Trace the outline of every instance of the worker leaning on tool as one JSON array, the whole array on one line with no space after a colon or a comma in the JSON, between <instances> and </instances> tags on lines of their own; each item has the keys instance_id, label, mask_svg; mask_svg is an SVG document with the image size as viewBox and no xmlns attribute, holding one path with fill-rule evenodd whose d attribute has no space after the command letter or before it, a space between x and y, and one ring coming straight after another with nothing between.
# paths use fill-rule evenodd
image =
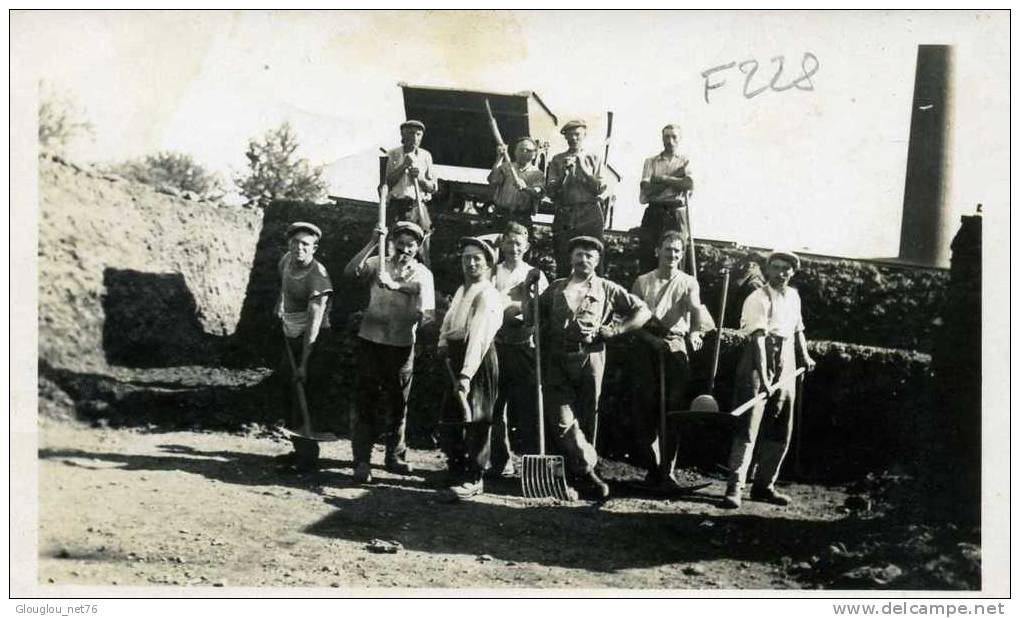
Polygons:
<instances>
[{"instance_id":1,"label":"worker leaning on tool","mask_svg":"<svg viewBox=\"0 0 1020 618\"><path fill-rule=\"evenodd\" d=\"M510 221L515 221L525 226L529 231L532 227L532 216L535 205L541 197L544 189L545 180L543 172L536 167L534 162L538 149L536 142L529 137L521 137L513 147L513 162L509 157L506 146L497 146L497 159L487 178L489 184L494 187L494 202L495 206L494 223L500 231Z\"/></svg>"},{"instance_id":2,"label":"worker leaning on tool","mask_svg":"<svg viewBox=\"0 0 1020 618\"><path fill-rule=\"evenodd\" d=\"M505 298L493 285L491 278L496 259L496 250L481 238L465 237L460 240L463 283L456 291L441 326L438 345L438 357L455 383L450 385L454 394L445 398L440 423L470 423L465 425L443 426L440 435L449 470L449 487L441 491L441 496L451 502L466 499L483 493L482 475L489 466L491 421L498 391L498 363L494 340L502 324ZM468 410L461 409L465 398Z\"/></svg>"},{"instance_id":3,"label":"worker leaning on tool","mask_svg":"<svg viewBox=\"0 0 1020 618\"><path fill-rule=\"evenodd\" d=\"M420 146L425 130L425 125L419 120L407 120L400 125L401 145L387 152L386 181L389 191L387 210L387 226L391 225L397 221L412 221L421 224L416 218L415 210L416 204L415 181L418 185L418 194L423 202L428 202L438 186L434 173L431 153Z\"/></svg>"},{"instance_id":4,"label":"worker leaning on tool","mask_svg":"<svg viewBox=\"0 0 1020 618\"><path fill-rule=\"evenodd\" d=\"M361 321L357 342L358 378L357 411L353 425L352 443L356 482L365 483L372 482L370 457L381 423L386 434L385 466L389 472L408 475L413 468L406 460L407 448L405 438L408 404L413 375L414 346L418 324L434 320L435 300L433 275L425 266L415 259L425 235L421 227L412 222L402 221L396 223L389 235L394 252L382 263L378 255L368 257L376 248L379 230L373 231L373 238L345 267L344 276L370 282L370 299ZM389 408L382 418L377 419L377 406L381 397Z\"/></svg>"},{"instance_id":5,"label":"worker leaning on tool","mask_svg":"<svg viewBox=\"0 0 1020 618\"><path fill-rule=\"evenodd\" d=\"M530 247L528 229L517 222L510 222L503 231L500 244L502 261L496 266L493 282L497 290L506 296L503 324L496 336L495 342L500 370L499 396L496 403L491 462L493 473L509 478L515 474L513 444L534 446L537 435L535 352L533 328L524 322L524 305L530 300L525 280L534 267L523 260ZM549 286L545 275L540 273L538 283L539 295Z\"/></svg>"},{"instance_id":6,"label":"worker leaning on tool","mask_svg":"<svg viewBox=\"0 0 1020 618\"><path fill-rule=\"evenodd\" d=\"M566 276L571 270L571 257L569 247L572 238L581 234L602 239L606 216L603 208L602 196L608 186L603 178L603 163L598 155L584 150L584 141L587 131L587 123L575 119L563 125L561 132L568 145L568 150L553 156L550 162L546 190L556 206L552 226L554 249L558 276Z\"/></svg>"},{"instance_id":7,"label":"worker leaning on tool","mask_svg":"<svg viewBox=\"0 0 1020 618\"><path fill-rule=\"evenodd\" d=\"M815 362L808 353L798 291L787 284L800 265L800 258L789 251L772 251L766 261L766 275L767 285L751 293L743 303L741 318L741 333L748 338L738 365L735 380L735 398L738 405L764 392L768 396L739 417L732 444L729 462L730 476L722 506L729 508L740 508L743 488L751 463L757 465L750 499L781 505L788 505L791 498L776 491L774 485L792 436L795 389L794 375L798 356L808 372L814 368Z\"/></svg>"},{"instance_id":8,"label":"worker leaning on tool","mask_svg":"<svg viewBox=\"0 0 1020 618\"><path fill-rule=\"evenodd\" d=\"M637 345L632 349L633 359L630 367L635 407L635 432L639 450L639 461L647 469L646 482L651 485L664 485L674 482L671 477L663 478L660 465L662 456L669 462L668 470L672 471L677 454L678 436L671 430L666 437L660 436L660 375L666 375L666 410L676 410L687 404L686 395L690 369L689 353L702 349L703 334L715 328L714 320L701 301L698 279L682 271L685 240L679 231L668 231L663 235L657 252L658 268L637 277L630 292L647 303L653 317L636 333ZM660 373L659 362L665 363L664 372Z\"/></svg>"},{"instance_id":9,"label":"worker leaning on tool","mask_svg":"<svg viewBox=\"0 0 1020 618\"><path fill-rule=\"evenodd\" d=\"M689 241L685 196L693 187L689 158L679 151L680 127L676 124L667 124L661 131L663 151L644 161L640 187L639 202L647 205L641 221L639 236L639 259L642 272L649 271L656 267L656 251L663 233L673 230L679 231L686 246Z\"/></svg>"},{"instance_id":10,"label":"worker leaning on tool","mask_svg":"<svg viewBox=\"0 0 1020 618\"><path fill-rule=\"evenodd\" d=\"M543 390L547 424L565 458L568 469L574 476L579 493L601 500L609 495L609 488L596 474L597 413L605 364L605 341L639 328L652 316L644 302L621 286L594 274L604 247L600 239L588 236L578 236L570 240L567 248L571 256L572 271L569 277L555 280L539 297L540 342L543 353ZM538 279L538 272L533 270L526 283L532 287Z\"/></svg>"},{"instance_id":11,"label":"worker leaning on tool","mask_svg":"<svg viewBox=\"0 0 1020 618\"><path fill-rule=\"evenodd\" d=\"M282 286L274 314L282 320L286 343L296 363L296 372L292 371L288 351L284 348L278 374L284 378L282 392L286 417L293 427L301 427L295 381L303 383L308 400L310 417L321 420L324 416L315 414L320 397L316 396L325 375L322 356L316 344L324 329L329 329L329 298L333 291L333 286L326 268L314 258L322 232L316 225L305 222L294 222L286 231L288 250L277 263ZM293 436L294 452L282 459L288 470L307 471L316 468L319 452L317 441Z\"/></svg>"}]
</instances>

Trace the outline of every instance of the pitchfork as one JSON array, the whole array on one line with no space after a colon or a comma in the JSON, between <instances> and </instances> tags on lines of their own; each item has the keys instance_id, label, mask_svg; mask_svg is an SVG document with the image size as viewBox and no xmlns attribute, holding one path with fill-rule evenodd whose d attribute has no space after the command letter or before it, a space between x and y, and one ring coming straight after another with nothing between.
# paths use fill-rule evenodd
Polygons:
<instances>
[{"instance_id":1,"label":"pitchfork","mask_svg":"<svg viewBox=\"0 0 1020 618\"><path fill-rule=\"evenodd\" d=\"M536 370L536 388L538 431L538 455L523 455L521 463L521 484L524 497L530 499L541 499L550 498L562 501L571 501L573 496L566 482L564 458L560 455L545 455L545 434L542 384L539 309L538 288L536 279L534 306L534 327Z\"/></svg>"}]
</instances>

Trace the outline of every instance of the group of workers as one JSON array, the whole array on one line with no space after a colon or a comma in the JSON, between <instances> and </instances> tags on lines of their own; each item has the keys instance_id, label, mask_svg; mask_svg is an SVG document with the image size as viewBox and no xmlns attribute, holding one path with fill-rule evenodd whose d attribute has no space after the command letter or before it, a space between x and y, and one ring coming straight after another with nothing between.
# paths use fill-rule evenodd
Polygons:
<instances>
[{"instance_id":1,"label":"group of workers","mask_svg":"<svg viewBox=\"0 0 1020 618\"><path fill-rule=\"evenodd\" d=\"M640 231L640 274L630 291L598 274L604 254L605 190L601 157L584 150L585 123L571 120L561 128L568 148L550 159L544 172L534 165L539 144L527 137L499 150L488 181L493 185L499 240L468 236L459 240L463 283L455 290L440 327L436 355L449 379L437 429L449 472L440 497L454 503L483 493L485 475L515 476L515 449L538 451L537 412L539 391L552 447L564 458L572 488L589 499L607 499L610 488L596 472L598 412L608 341L629 334L634 339L632 377L637 452L649 485L677 487L673 472L678 450L677 434L657 422L663 392L671 410L686 406L691 354L702 348L705 334L718 327L701 301L697 277L684 271L684 255L690 244L686 197L693 186L687 157L679 152L680 129L672 124L662 128L663 151L645 161L639 195L646 207ZM426 126L412 119L401 124L401 146L387 152L385 178L387 222L347 264L342 275L369 287L371 293L357 332L358 387L351 432L355 482L372 483L371 453L380 436L385 440L385 470L400 475L415 474L408 460L405 434L418 326L435 320L436 294L432 273L419 257L431 226L425 204L438 187L429 152L419 146ZM798 292L787 284L801 261L793 252L773 251L766 260L767 285L749 295L742 305L741 332L748 338L736 373L736 400L758 400L738 420L729 455L730 476L721 506L738 509L747 477L754 470L751 498L783 506L791 500L774 486L792 434L795 390L791 377L797 365L814 368L807 349ZM326 365L314 345L328 322L328 299L334 291L328 272L313 256L323 232L312 223L296 222L287 229L288 251L280 260L281 292L278 308L291 360L280 369L288 377L287 404L296 420L297 394L322 380ZM545 198L554 203L553 242L559 277L550 283L541 271L526 262L536 201ZM296 435L292 459L298 466L314 466L319 444ZM541 346L541 380L536 386L536 338Z\"/></svg>"}]
</instances>

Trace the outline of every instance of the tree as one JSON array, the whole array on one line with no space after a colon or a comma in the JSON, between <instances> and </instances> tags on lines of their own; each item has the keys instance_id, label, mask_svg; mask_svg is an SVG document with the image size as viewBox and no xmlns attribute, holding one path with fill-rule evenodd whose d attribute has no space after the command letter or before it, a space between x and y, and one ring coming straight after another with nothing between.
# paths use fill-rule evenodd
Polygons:
<instances>
[{"instance_id":1,"label":"tree","mask_svg":"<svg viewBox=\"0 0 1020 618\"><path fill-rule=\"evenodd\" d=\"M265 206L272 200L283 199L315 201L322 198L326 191L326 184L322 177L323 166L312 166L307 159L296 157L295 153L298 147L297 137L289 123L285 122L277 128L266 133L261 140L249 140L246 156L248 161L249 172L247 176L238 176L236 181L240 191L250 202Z\"/></svg>"},{"instance_id":2,"label":"tree","mask_svg":"<svg viewBox=\"0 0 1020 618\"><path fill-rule=\"evenodd\" d=\"M38 113L38 135L40 150L46 154L62 155L70 143L76 139L85 136L91 136L94 132L92 124L85 118L83 113L69 95L58 93L40 83L40 101Z\"/></svg>"},{"instance_id":3,"label":"tree","mask_svg":"<svg viewBox=\"0 0 1020 618\"><path fill-rule=\"evenodd\" d=\"M159 188L171 188L180 191L192 192L203 198L214 198L223 194L223 185L219 177L208 171L188 154L176 152L167 151L149 155L139 161L132 161L116 166L114 171L127 178Z\"/></svg>"}]
</instances>

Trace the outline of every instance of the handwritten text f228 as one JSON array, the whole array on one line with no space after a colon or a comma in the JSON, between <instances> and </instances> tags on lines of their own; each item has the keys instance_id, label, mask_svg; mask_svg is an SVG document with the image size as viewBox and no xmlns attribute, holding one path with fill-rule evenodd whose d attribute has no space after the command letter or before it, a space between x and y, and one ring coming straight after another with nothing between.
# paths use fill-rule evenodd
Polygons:
<instances>
[{"instance_id":1,"label":"handwritten text f228","mask_svg":"<svg viewBox=\"0 0 1020 618\"><path fill-rule=\"evenodd\" d=\"M756 88L752 86L763 81L755 79L760 67L759 62L753 58L739 63L735 61L708 69L701 73L704 80L704 100L708 104L710 91L723 87L726 83L725 75L717 75L736 67L745 75L743 89L743 94L746 99L752 99L767 90L781 92L793 89L808 91L814 91L812 78L817 72L820 65L816 56L809 52L805 52L801 60L800 74L786 84L781 84L781 76L784 71L785 57L781 55L772 58L770 62L775 65L774 72L769 82Z\"/></svg>"}]
</instances>

